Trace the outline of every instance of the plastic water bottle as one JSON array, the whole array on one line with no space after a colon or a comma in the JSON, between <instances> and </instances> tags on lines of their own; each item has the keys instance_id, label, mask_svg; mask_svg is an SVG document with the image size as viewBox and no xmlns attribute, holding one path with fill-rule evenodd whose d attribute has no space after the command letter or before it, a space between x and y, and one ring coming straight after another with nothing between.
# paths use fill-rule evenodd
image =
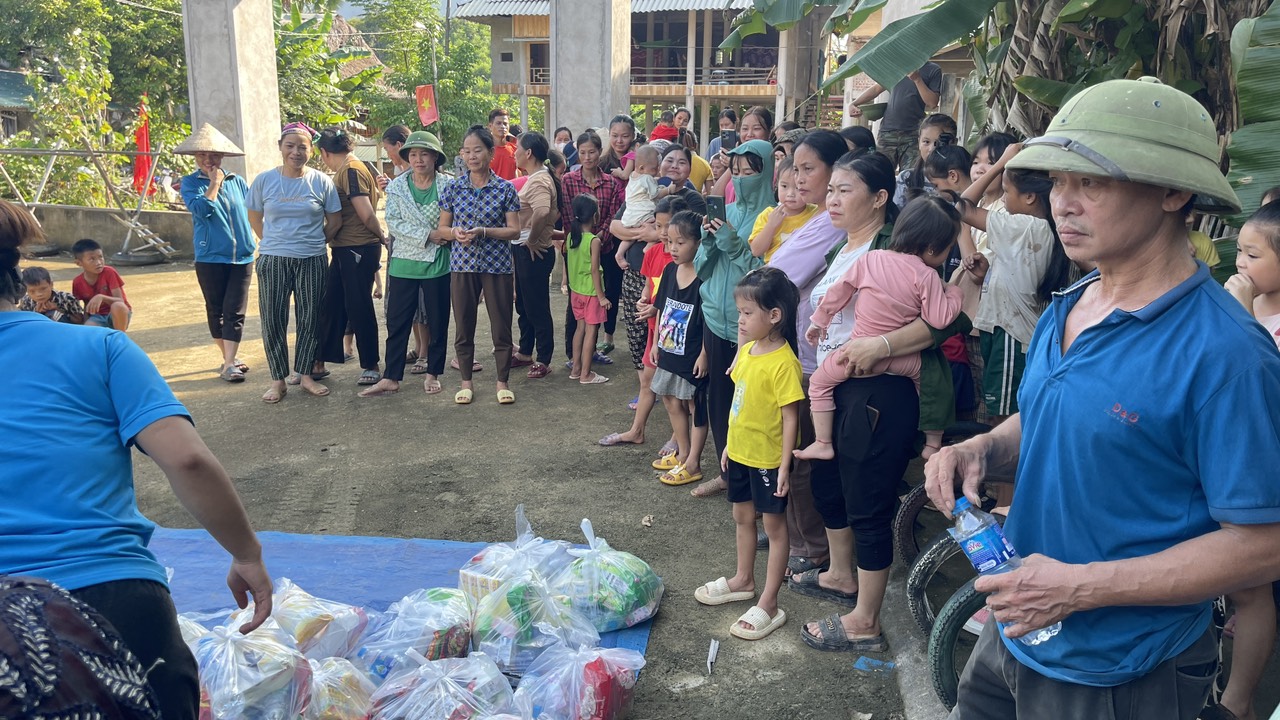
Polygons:
<instances>
[{"instance_id":1,"label":"plastic water bottle","mask_svg":"<svg viewBox=\"0 0 1280 720\"><path fill-rule=\"evenodd\" d=\"M973 505L962 495L957 499L953 514L955 526L949 531L976 570L982 575L994 575L1012 571L1022 566L1022 560L1010 542L1005 538L1001 526L992 515ZM1031 632L1018 639L1026 645L1039 645L1056 635L1061 629L1061 622L1051 626Z\"/></svg>"}]
</instances>

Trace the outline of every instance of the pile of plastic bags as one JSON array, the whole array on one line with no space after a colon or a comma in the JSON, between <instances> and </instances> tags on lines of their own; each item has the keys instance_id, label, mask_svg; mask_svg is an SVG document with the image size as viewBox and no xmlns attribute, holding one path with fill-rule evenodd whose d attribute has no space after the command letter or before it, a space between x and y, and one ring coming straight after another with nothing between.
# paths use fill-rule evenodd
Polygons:
<instances>
[{"instance_id":1,"label":"pile of plastic bags","mask_svg":"<svg viewBox=\"0 0 1280 720\"><path fill-rule=\"evenodd\" d=\"M643 656L633 650L599 649L599 634L635 625L655 615L664 587L649 565L595 537L589 521L582 521L588 547L537 537L518 506L516 541L486 546L460 570L459 588L417 589L382 613L311 595L285 577L277 580L271 619L246 636L237 629L252 616L253 607L222 614L179 616L179 628L198 661L201 686L201 720L621 720L628 711Z\"/></svg>"}]
</instances>

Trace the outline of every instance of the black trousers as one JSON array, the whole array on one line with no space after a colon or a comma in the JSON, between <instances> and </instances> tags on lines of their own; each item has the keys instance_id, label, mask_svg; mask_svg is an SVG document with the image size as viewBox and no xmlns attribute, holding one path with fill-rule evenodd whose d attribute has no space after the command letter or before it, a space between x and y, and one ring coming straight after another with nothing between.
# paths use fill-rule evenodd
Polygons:
<instances>
[{"instance_id":1,"label":"black trousers","mask_svg":"<svg viewBox=\"0 0 1280 720\"><path fill-rule=\"evenodd\" d=\"M728 421L735 389L734 382L726 372L736 356L738 348L736 337L733 341L722 339L708 328L703 331L703 347L707 354L708 364L707 395L708 418L717 456L723 453L727 443Z\"/></svg>"},{"instance_id":2,"label":"black trousers","mask_svg":"<svg viewBox=\"0 0 1280 720\"><path fill-rule=\"evenodd\" d=\"M195 262L196 277L204 298L208 324L212 338L235 342L241 342L246 313L248 294L253 273L253 263L240 264Z\"/></svg>"},{"instance_id":3,"label":"black trousers","mask_svg":"<svg viewBox=\"0 0 1280 720\"><path fill-rule=\"evenodd\" d=\"M857 563L860 569L874 571L887 569L893 562L892 522L898 505L898 488L910 460L914 457L919 415L919 403L912 379L900 376L882 375L848 380L835 388L836 411L833 428L837 465L849 525L854 532Z\"/></svg>"},{"instance_id":4,"label":"black trousers","mask_svg":"<svg viewBox=\"0 0 1280 720\"><path fill-rule=\"evenodd\" d=\"M451 276L447 273L440 277L429 279L408 279L389 276L386 315L387 329L385 377L397 381L403 380L408 342L420 305L425 309L429 336L427 356L427 373L438 377L444 372L450 309Z\"/></svg>"},{"instance_id":5,"label":"black trousers","mask_svg":"<svg viewBox=\"0 0 1280 720\"><path fill-rule=\"evenodd\" d=\"M551 363L554 348L554 324L550 306L549 283L555 260L555 250L547 249L540 258L534 258L527 247L513 245L512 252L516 293L515 306L519 331L518 352L522 355L533 355L536 347L536 361L545 364Z\"/></svg>"},{"instance_id":6,"label":"black trousers","mask_svg":"<svg viewBox=\"0 0 1280 720\"><path fill-rule=\"evenodd\" d=\"M611 307L607 312L607 318L604 324L604 332L612 337L616 330L623 276L623 271L614 258L614 250L610 250L607 256L602 257L602 278L607 299L611 302Z\"/></svg>"},{"instance_id":7,"label":"black trousers","mask_svg":"<svg viewBox=\"0 0 1280 720\"><path fill-rule=\"evenodd\" d=\"M109 621L145 670L150 669L147 678L159 702L162 717L166 720L194 720L198 717L200 694L197 665L178 628L176 611L168 590L163 584L149 580L121 580L94 585L71 592L73 596L94 608Z\"/></svg>"},{"instance_id":8,"label":"black trousers","mask_svg":"<svg viewBox=\"0 0 1280 720\"><path fill-rule=\"evenodd\" d=\"M328 273L320 344L319 359L324 362L344 363L343 337L349 325L356 336L356 346L361 369L376 370L379 362L379 347L378 327L372 293L375 276L380 266L382 246L379 242L358 246L333 248Z\"/></svg>"}]
</instances>

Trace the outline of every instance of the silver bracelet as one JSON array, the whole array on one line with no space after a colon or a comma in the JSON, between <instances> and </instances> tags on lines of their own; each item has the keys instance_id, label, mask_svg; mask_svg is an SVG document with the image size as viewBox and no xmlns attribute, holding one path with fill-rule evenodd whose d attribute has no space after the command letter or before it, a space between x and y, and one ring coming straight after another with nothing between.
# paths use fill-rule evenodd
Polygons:
<instances>
[{"instance_id":1,"label":"silver bracelet","mask_svg":"<svg viewBox=\"0 0 1280 720\"><path fill-rule=\"evenodd\" d=\"M890 343L885 335L881 335L880 338L885 343L887 351L887 356L892 358L892 348Z\"/></svg>"}]
</instances>

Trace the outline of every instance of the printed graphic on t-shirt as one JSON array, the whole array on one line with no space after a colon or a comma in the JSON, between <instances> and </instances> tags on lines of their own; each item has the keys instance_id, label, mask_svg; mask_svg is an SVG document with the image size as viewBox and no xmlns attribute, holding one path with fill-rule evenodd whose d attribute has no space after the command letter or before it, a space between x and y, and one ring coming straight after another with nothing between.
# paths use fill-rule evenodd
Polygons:
<instances>
[{"instance_id":1,"label":"printed graphic on t-shirt","mask_svg":"<svg viewBox=\"0 0 1280 720\"><path fill-rule=\"evenodd\" d=\"M839 348L844 342L838 342L829 336L820 340L817 348L818 353L829 353ZM838 327L844 324L843 310L839 310L833 315L828 327Z\"/></svg>"},{"instance_id":2,"label":"printed graphic on t-shirt","mask_svg":"<svg viewBox=\"0 0 1280 720\"><path fill-rule=\"evenodd\" d=\"M657 330L658 346L661 351L674 355L682 356L686 354L687 333L694 309L692 304L666 299L662 315Z\"/></svg>"},{"instance_id":3,"label":"printed graphic on t-shirt","mask_svg":"<svg viewBox=\"0 0 1280 720\"><path fill-rule=\"evenodd\" d=\"M735 389L730 411L730 419L736 419L739 414L742 404L744 396L745 382L736 382Z\"/></svg>"}]
</instances>

